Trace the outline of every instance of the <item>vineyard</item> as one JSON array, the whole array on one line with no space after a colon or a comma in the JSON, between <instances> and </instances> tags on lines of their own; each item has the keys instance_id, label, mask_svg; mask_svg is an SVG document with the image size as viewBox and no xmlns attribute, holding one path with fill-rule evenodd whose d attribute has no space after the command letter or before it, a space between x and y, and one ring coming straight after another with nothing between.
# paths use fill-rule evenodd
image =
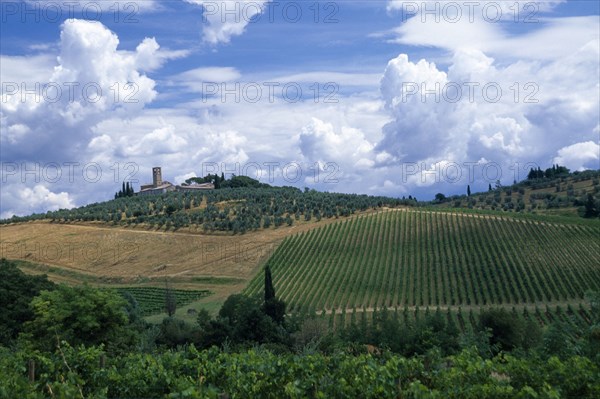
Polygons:
<instances>
[{"instance_id":1,"label":"vineyard","mask_svg":"<svg viewBox=\"0 0 600 399\"><path fill-rule=\"evenodd\" d=\"M317 311L344 310L351 313L353 308L410 307L474 308L492 305L579 304L587 290L600 288L600 268L597 257L600 252L599 227L595 225L559 224L500 216L424 211L396 211L392 210L340 222L286 238L267 263L271 268L277 295L287 303L290 311ZM257 276L246 289L247 294L258 295L262 288L262 276ZM540 312L539 317L552 317L553 312Z\"/></svg>"},{"instance_id":2,"label":"vineyard","mask_svg":"<svg viewBox=\"0 0 600 399\"><path fill-rule=\"evenodd\" d=\"M146 316L161 313L165 311L165 303L167 292L165 288L151 287L124 287L115 289L117 292L126 298L130 295L136 301L143 316ZM170 289L171 294L174 296L177 307L183 306L197 300L210 294L208 290L190 290Z\"/></svg>"},{"instance_id":3,"label":"vineyard","mask_svg":"<svg viewBox=\"0 0 600 399\"><path fill-rule=\"evenodd\" d=\"M479 325L479 316L485 307L471 307L467 310L461 307L453 308L448 307L444 311L439 307L434 309L428 307L398 308L388 308L372 309L366 312L364 308L342 309L335 311L321 311L317 316L320 324L330 330L338 330L352 326L371 325L375 327L390 323L396 328L403 326L420 326L427 320L435 320L439 325L448 326L452 330L463 332L475 331ZM554 323L558 323L573 331L582 331L594 323L594 316L588 307L581 303L577 305L535 306L513 306L509 309L512 319L528 324L532 323L539 326L549 326Z\"/></svg>"}]
</instances>

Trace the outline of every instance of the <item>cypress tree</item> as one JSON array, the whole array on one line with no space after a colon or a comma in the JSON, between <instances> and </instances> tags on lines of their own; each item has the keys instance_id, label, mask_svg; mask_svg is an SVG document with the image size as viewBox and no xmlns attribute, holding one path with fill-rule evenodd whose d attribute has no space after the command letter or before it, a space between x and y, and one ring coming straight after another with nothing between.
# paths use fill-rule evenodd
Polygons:
<instances>
[{"instance_id":1,"label":"cypress tree","mask_svg":"<svg viewBox=\"0 0 600 399\"><path fill-rule=\"evenodd\" d=\"M265 268L265 279L264 296L265 302L275 298L275 292L272 281L272 277L271 273L270 268L271 267L267 266Z\"/></svg>"},{"instance_id":2,"label":"cypress tree","mask_svg":"<svg viewBox=\"0 0 600 399\"><path fill-rule=\"evenodd\" d=\"M596 207L596 206L593 195L590 193L587 194L587 199L584 206L584 211L585 209L584 216L586 218L594 218L598 216L599 215L599 211Z\"/></svg>"}]
</instances>

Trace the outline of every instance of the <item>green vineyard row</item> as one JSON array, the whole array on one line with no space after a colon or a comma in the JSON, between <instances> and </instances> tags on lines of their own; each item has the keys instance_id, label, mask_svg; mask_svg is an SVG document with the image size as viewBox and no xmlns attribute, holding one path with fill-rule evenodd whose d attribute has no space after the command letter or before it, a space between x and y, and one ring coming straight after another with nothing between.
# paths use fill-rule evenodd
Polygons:
<instances>
[{"instance_id":1,"label":"green vineyard row","mask_svg":"<svg viewBox=\"0 0 600 399\"><path fill-rule=\"evenodd\" d=\"M125 287L116 289L117 292L126 298L128 294L136 301L143 316L157 314L165 311L167 290L159 287ZM186 305L210 294L208 290L190 290L170 289L175 298L176 306L179 307Z\"/></svg>"},{"instance_id":2,"label":"green vineyard row","mask_svg":"<svg viewBox=\"0 0 600 399\"><path fill-rule=\"evenodd\" d=\"M331 330L335 330L353 325L359 326L365 324L370 324L375 320L382 322L386 320L393 320L399 325L409 325L413 323L418 325L425 320L433 318L439 320L442 324L451 325L460 331L465 332L476 330L478 326L480 313L489 308L480 307L463 310L462 308L452 309L431 308L427 307L423 308L417 307L413 309L405 308L384 308L369 310L358 308L340 310L336 312L319 312L316 317ZM561 323L577 331L581 331L590 326L593 318L589 307L580 304L578 305L562 305L538 307L517 306L507 309L511 314L513 319L518 319L528 322L532 322L540 326L546 326L556 323Z\"/></svg>"},{"instance_id":3,"label":"green vineyard row","mask_svg":"<svg viewBox=\"0 0 600 399\"><path fill-rule=\"evenodd\" d=\"M600 226L584 226L576 224L559 224L505 217L409 210L405 211L386 211L333 224L287 238L266 263L272 271L277 295L287 303L290 311L318 311L325 309L432 306L479 306L544 303L579 303L587 290L600 288L600 266L598 258L600 251ZM260 273L246 288L246 294L259 295L262 289L262 277Z\"/></svg>"}]
</instances>

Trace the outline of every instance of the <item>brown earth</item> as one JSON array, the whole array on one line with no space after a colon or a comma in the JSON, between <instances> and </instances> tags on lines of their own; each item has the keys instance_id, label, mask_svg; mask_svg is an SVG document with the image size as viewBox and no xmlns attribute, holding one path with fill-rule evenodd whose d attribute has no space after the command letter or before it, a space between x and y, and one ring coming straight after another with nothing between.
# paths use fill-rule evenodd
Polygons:
<instances>
[{"instance_id":1,"label":"brown earth","mask_svg":"<svg viewBox=\"0 0 600 399\"><path fill-rule=\"evenodd\" d=\"M98 223L75 223L67 224L38 221L0 226L0 258L28 261L20 266L24 271L30 273L46 273L52 280L69 284L87 283L100 286L113 285L148 285L163 286L166 280L176 288L189 289L209 289L214 293L211 297L223 299L232 293L240 292L251 278L260 270L260 266L287 236L319 227L346 218L296 223L292 226L284 226L237 235L224 234L214 235L189 232L168 232L137 228L114 226ZM373 213L372 210L351 217Z\"/></svg>"}]
</instances>

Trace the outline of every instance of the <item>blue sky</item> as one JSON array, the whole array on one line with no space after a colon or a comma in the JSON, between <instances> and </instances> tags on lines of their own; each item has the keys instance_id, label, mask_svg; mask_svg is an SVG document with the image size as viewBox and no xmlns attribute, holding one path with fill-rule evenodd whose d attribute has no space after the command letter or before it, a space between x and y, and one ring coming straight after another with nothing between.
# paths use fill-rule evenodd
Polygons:
<instances>
[{"instance_id":1,"label":"blue sky","mask_svg":"<svg viewBox=\"0 0 600 399\"><path fill-rule=\"evenodd\" d=\"M125 177L137 186L150 180L152 166L163 166L163 176L174 183L205 172L248 173L266 182L335 191L431 198L438 192L449 194L465 193L467 183L477 192L499 179L504 185L524 176L529 166L561 163L572 169L600 168L599 79L599 3L595 1L457 1L217 1L193 0L147 1L2 1L0 52L2 185L0 217L78 206L110 198Z\"/></svg>"}]
</instances>

